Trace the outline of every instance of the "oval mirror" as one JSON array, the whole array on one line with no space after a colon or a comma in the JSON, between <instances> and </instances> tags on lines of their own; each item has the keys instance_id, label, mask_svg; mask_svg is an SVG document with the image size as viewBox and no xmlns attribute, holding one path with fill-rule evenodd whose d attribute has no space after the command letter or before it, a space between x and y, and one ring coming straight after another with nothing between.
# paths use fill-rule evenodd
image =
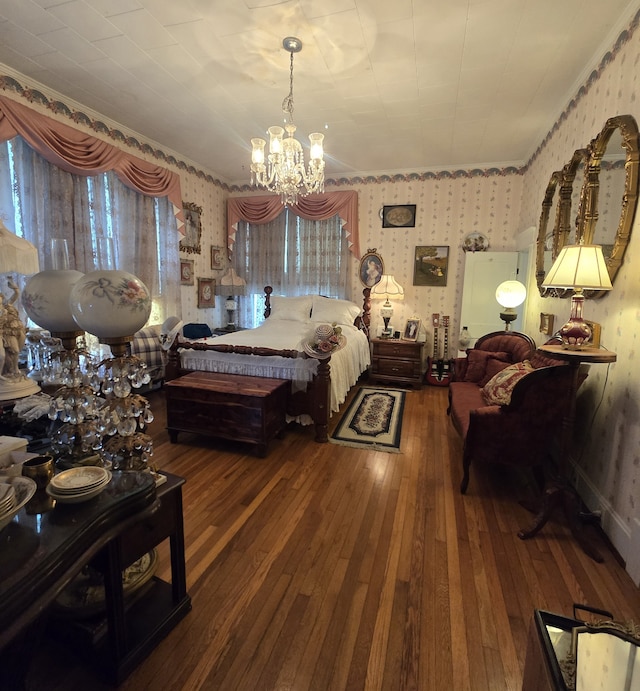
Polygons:
<instances>
[{"instance_id":1,"label":"oval mirror","mask_svg":"<svg viewBox=\"0 0 640 691\"><path fill-rule=\"evenodd\" d=\"M587 176L584 195L583 226L580 238L585 244L601 244L612 284L621 265L627 248L637 205L638 191L639 150L637 123L632 115L622 115L608 119L599 135L591 142ZM585 297L602 297L606 291L585 291Z\"/></svg>"}]
</instances>

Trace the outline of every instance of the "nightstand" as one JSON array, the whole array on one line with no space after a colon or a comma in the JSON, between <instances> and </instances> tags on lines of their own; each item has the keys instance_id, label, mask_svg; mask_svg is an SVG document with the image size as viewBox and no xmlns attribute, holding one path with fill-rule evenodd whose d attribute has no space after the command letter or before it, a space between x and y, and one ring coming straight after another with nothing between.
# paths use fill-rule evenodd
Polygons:
<instances>
[{"instance_id":1,"label":"nightstand","mask_svg":"<svg viewBox=\"0 0 640 691\"><path fill-rule=\"evenodd\" d=\"M420 388L422 383L423 369L423 342L407 341L396 339L381 339L375 338L370 340L372 345L372 362L369 374L370 378L376 381L383 382L405 383Z\"/></svg>"}]
</instances>

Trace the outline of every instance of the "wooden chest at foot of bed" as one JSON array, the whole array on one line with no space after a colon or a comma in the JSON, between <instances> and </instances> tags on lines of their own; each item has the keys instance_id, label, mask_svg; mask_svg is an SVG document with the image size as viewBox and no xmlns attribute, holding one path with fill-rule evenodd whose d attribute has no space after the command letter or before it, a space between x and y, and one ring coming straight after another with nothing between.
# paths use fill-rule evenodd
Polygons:
<instances>
[{"instance_id":1,"label":"wooden chest at foot of bed","mask_svg":"<svg viewBox=\"0 0 640 691\"><path fill-rule=\"evenodd\" d=\"M171 442L176 444L178 432L189 432L257 445L257 453L262 456L266 455L268 442L283 431L286 425L285 414L289 382L284 380L198 371L188 374L165 384L167 412L167 428Z\"/></svg>"}]
</instances>

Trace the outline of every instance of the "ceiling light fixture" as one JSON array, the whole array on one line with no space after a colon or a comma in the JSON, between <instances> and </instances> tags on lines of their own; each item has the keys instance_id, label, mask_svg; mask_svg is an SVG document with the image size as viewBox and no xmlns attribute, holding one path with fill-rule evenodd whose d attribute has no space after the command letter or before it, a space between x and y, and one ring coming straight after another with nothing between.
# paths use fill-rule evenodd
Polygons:
<instances>
[{"instance_id":1,"label":"ceiling light fixture","mask_svg":"<svg viewBox=\"0 0 640 691\"><path fill-rule=\"evenodd\" d=\"M266 188L281 195L282 203L286 206L296 203L298 195L306 196L311 193L320 193L324 191L323 133L313 133L309 135L310 145L310 161L306 168L302 146L294 136L296 129L293 119L294 102L293 97L293 64L294 54L302 50L302 42L296 37L286 37L283 41L283 46L290 54L290 90L282 105L285 127L273 126L268 129L270 139L267 157L268 166L265 162L265 140L260 138L252 138L252 183ZM283 137L286 129L287 136Z\"/></svg>"}]
</instances>

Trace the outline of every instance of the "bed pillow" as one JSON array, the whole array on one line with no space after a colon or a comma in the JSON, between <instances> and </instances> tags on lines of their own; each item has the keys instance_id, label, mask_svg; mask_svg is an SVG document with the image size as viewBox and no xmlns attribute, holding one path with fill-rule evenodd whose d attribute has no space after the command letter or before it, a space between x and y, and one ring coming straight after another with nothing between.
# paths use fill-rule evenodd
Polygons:
<instances>
[{"instance_id":1,"label":"bed pillow","mask_svg":"<svg viewBox=\"0 0 640 691\"><path fill-rule=\"evenodd\" d=\"M292 297L278 296L271 296L270 300L271 310L269 320L282 320L302 322L309 322L312 303L312 297L307 295L305 296Z\"/></svg>"},{"instance_id":2,"label":"bed pillow","mask_svg":"<svg viewBox=\"0 0 640 691\"><path fill-rule=\"evenodd\" d=\"M361 308L351 301L340 299L329 298L317 295L313 295L311 318L313 322L323 322L350 325L353 325L355 318L361 314Z\"/></svg>"},{"instance_id":3,"label":"bed pillow","mask_svg":"<svg viewBox=\"0 0 640 691\"><path fill-rule=\"evenodd\" d=\"M485 377L488 363L492 360L502 362L507 366L510 362L510 355L505 352L496 352L471 349L467 354L467 366L464 381L471 382L480 383ZM495 370L491 376L495 375L498 370Z\"/></svg>"},{"instance_id":4,"label":"bed pillow","mask_svg":"<svg viewBox=\"0 0 640 691\"><path fill-rule=\"evenodd\" d=\"M526 360L507 367L493 377L482 389L482 394L485 401L488 405L507 405L510 403L513 390L518 381L534 370L530 362Z\"/></svg>"}]
</instances>

